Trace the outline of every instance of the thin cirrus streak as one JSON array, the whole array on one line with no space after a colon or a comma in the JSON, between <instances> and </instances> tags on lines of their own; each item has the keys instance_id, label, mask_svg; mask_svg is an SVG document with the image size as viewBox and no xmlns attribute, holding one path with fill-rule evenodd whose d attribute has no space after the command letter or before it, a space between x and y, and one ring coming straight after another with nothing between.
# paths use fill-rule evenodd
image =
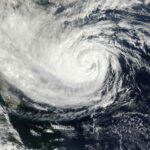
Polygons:
<instances>
[{"instance_id":1,"label":"thin cirrus streak","mask_svg":"<svg viewBox=\"0 0 150 150\"><path fill-rule=\"evenodd\" d=\"M28 96L35 101L56 106L72 106L81 104L84 105L88 105L94 102L98 102L100 106L104 107L114 102L117 93L123 90L122 85L123 75L121 65L119 59L121 54L128 63L127 57L137 64L139 64L141 57L135 52L134 57L128 53L121 51L119 45L114 45L113 41L109 37L113 32L112 28L116 26L115 22L107 21L103 21L82 25L76 20L80 17L81 20L92 12L99 3L99 7L103 10L107 9L109 1L107 1L102 5L103 1L97 2L87 1L87 4L82 4L79 2L73 3L75 4L60 14L56 13L56 9L60 2L66 5L71 1L57 2L53 2L54 4L50 9L46 11L39 7L32 1L18 1L16 0L12 2L8 0L6 5L5 0L0 2L2 9L0 19L1 23L0 28L0 71L10 83L23 91ZM125 3L119 6L119 2L111 4L112 8L126 8L129 6ZM80 16L79 13L79 7L84 5L84 9L80 9ZM139 1L134 1L133 4L141 2ZM21 6L17 8L19 2ZM130 6L132 6L132 2L130 2ZM120 23L120 26L125 25Z\"/></svg>"}]
</instances>

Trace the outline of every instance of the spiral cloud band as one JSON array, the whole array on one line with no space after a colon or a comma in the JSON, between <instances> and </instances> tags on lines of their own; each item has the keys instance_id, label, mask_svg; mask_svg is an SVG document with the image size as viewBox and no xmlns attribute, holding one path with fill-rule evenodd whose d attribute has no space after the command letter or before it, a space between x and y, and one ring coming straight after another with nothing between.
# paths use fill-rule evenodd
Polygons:
<instances>
[{"instance_id":1,"label":"spiral cloud band","mask_svg":"<svg viewBox=\"0 0 150 150\"><path fill-rule=\"evenodd\" d=\"M138 63L140 60L139 54L135 52L134 56L131 54L120 49L119 45L115 44L115 42L109 38L114 32L113 28L117 25L113 22L105 20L98 22L94 22L94 19L91 23L85 24L84 16L90 16L90 14L94 9L98 2L93 2L87 1L87 6L84 6L84 9L80 9L80 16L78 15L79 8L84 5L80 2L60 1L54 2L52 0L50 7L45 10L41 7L37 5L37 1L28 1L26 0L22 1L16 0L12 1L8 0L2 0L0 3L1 10L0 23L1 21L0 30L0 68L1 72L10 83L24 92L29 97L35 101L55 106L68 106L72 107L75 105L88 105L95 102L104 107L114 102L116 94L124 90L128 91L128 89L122 89L122 81L123 77L122 68L120 62L120 56L124 59L127 64L129 59L134 63ZM127 1L115 4L115 2L110 6L113 8L118 7L127 9L128 5ZM109 0L102 5L101 7L102 1L99 2L99 7L105 11L109 4ZM62 2L65 8L69 4L69 8L64 11L57 8ZM124 26L129 29L131 25L127 25L121 22L120 27ZM140 1L134 1L134 3L140 3ZM120 37L126 37L126 35L120 35ZM132 6L132 0L129 5ZM121 3L123 5L117 5Z\"/></svg>"}]
</instances>

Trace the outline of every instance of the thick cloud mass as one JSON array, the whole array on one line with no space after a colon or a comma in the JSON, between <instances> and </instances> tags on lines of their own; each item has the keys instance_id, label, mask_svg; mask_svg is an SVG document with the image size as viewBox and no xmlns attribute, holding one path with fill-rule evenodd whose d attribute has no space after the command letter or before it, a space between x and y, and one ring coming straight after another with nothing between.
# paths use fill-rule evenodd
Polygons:
<instances>
[{"instance_id":1,"label":"thick cloud mass","mask_svg":"<svg viewBox=\"0 0 150 150\"><path fill-rule=\"evenodd\" d=\"M138 51L130 51L130 49L122 48L122 45L116 41L124 39L131 43L135 42L131 35L124 33L115 32L115 28L124 28L124 30L130 30L132 27L134 32L136 33L144 44L145 38L142 33L138 31L141 27L130 23L133 18L132 15L128 18L114 21L110 20L106 13L111 13L111 9L128 9L128 11L132 13L132 6L140 4L140 1L127 1L123 2L119 1L114 2L110 5L111 2L109 0L105 2L101 1L88 1L83 3L80 1L56 1L47 2L47 7L42 7L45 5L44 1L10 1L1 1L1 14L0 19L1 23L0 28L0 68L1 72L9 82L24 92L29 97L35 101L56 106L88 105L96 102L101 106L106 106L114 102L116 94L123 91L122 96L128 92L129 92L129 87L122 87L122 84L124 76L120 60L124 62L128 67L132 63L136 65L136 69L142 67L143 61ZM132 79L134 77L135 69L131 68ZM145 23L143 30L147 30L148 24Z\"/></svg>"},{"instance_id":2,"label":"thick cloud mass","mask_svg":"<svg viewBox=\"0 0 150 150\"><path fill-rule=\"evenodd\" d=\"M0 134L0 142L15 139L7 137L12 131L17 143L21 147L32 149L75 150L124 150L128 149L137 150L148 150L150 146L150 130L149 126L150 122L150 91L150 6L150 0L0 0L0 128L4 130Z\"/></svg>"},{"instance_id":3,"label":"thick cloud mass","mask_svg":"<svg viewBox=\"0 0 150 150\"><path fill-rule=\"evenodd\" d=\"M109 39L102 35L110 26L116 26L111 22L105 21L88 24L84 26L82 25L78 25L77 18L91 14L91 10L85 10L89 7L78 2L67 2L65 3L72 5L63 12L63 8L52 7L46 11L39 7L34 3L30 1L23 1L19 6L19 1L13 1L15 2L7 1L5 4L2 0L1 5L2 12L0 18L2 23L0 27L1 37L0 41L1 43L0 49L1 53L0 59L1 63L0 67L1 71L9 81L18 88L22 90L25 94L36 101L38 101L52 105L58 106L75 105L82 104L87 105L97 100L102 106L106 106L114 101L110 98L121 90L121 81L120 74L122 71L118 59L121 51L110 43ZM101 93L104 89L107 90L104 99ZM79 6L84 8L80 14L76 14L79 10ZM109 86L110 82L113 82L113 87L109 89L105 86ZM93 2L91 7L95 7L94 4L97 5L97 2ZM62 2L58 2L52 5L58 5ZM109 81L110 79L114 81ZM111 34L111 32L107 34Z\"/></svg>"}]
</instances>

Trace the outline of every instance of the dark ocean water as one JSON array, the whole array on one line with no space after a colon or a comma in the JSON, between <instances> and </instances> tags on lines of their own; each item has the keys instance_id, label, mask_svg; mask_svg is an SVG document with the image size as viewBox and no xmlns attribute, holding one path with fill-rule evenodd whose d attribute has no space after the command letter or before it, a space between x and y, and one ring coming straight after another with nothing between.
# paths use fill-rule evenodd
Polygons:
<instances>
[{"instance_id":1,"label":"dark ocean water","mask_svg":"<svg viewBox=\"0 0 150 150\"><path fill-rule=\"evenodd\" d=\"M92 28L101 26L99 28L93 29L93 34L88 34L85 38L92 41L96 41L101 38L108 43L112 45L109 47L110 53L117 51L117 58L121 68L118 75L116 70L109 63L109 71L107 72L107 76L103 84L103 88L101 94L103 97L103 101L113 99L111 104L104 106L98 105L100 101L95 101L89 105L82 105L67 107L59 107L33 100L28 96L16 85L7 81L9 86L7 86L8 91L17 97L20 102L15 108L6 101L3 93L0 99L0 104L5 111L13 128L16 130L21 140L20 145L27 149L50 150L150 150L150 3L141 0L139 3L132 4L127 7L121 7L123 2L118 1L117 7L111 7L111 1L108 1L108 5L104 10L103 5L107 2L85 1L78 4L78 1L66 1L58 3L51 1L42 0L40 1L34 1L37 8L45 12L50 13L49 10L54 9L52 15L61 20L61 17L67 16L63 21L63 28L64 32L69 28L77 28L81 30L85 27L88 28L92 26ZM89 8L93 3L94 6L87 15L80 15L84 6L84 3L89 3ZM120 86L116 83L121 81L121 90L117 90L114 95L112 90ZM113 95L109 97L105 97L108 93ZM17 7L13 9L19 9L19 2ZM0 59L1 62L5 63L3 59ZM0 71L4 74L1 66ZM6 84L1 84L1 90L4 85ZM42 29L42 33L47 29ZM39 41L44 38L43 37L42 35ZM66 11L71 8L71 11ZM111 57L106 58L111 60ZM73 16L78 15L78 17Z\"/></svg>"}]
</instances>

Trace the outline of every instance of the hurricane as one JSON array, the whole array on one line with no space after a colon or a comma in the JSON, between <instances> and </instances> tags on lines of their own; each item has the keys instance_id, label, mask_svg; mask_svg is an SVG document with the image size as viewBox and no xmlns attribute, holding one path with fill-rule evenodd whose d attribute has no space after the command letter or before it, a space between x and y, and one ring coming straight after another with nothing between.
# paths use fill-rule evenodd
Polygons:
<instances>
[{"instance_id":1,"label":"hurricane","mask_svg":"<svg viewBox=\"0 0 150 150\"><path fill-rule=\"evenodd\" d=\"M0 127L2 131L0 134L0 142L2 149L6 148L9 150L13 149L60 150L147 150L150 148L149 138L150 132L149 124L150 122L150 93L150 30L150 1L146 0L114 0L29 0L1 0L0 3L0 121L1 119Z\"/></svg>"}]
</instances>

